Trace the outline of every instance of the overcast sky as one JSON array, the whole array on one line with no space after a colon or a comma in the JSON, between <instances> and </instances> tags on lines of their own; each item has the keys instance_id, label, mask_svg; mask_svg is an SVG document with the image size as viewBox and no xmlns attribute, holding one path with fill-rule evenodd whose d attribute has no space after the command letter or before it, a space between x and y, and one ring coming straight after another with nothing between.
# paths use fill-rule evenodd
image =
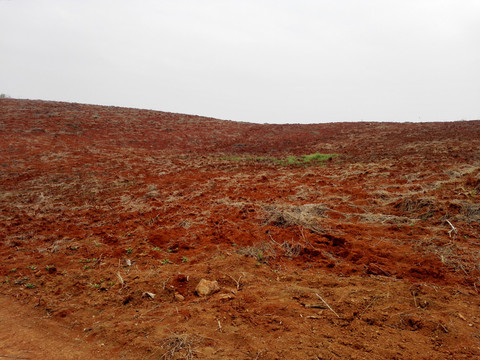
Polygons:
<instances>
[{"instance_id":1,"label":"overcast sky","mask_svg":"<svg viewBox=\"0 0 480 360\"><path fill-rule=\"evenodd\" d=\"M0 91L13 97L123 106L201 115L233 120L266 123L307 123L341 121L437 121L467 119L480 119L480 0L167 0L138 1L116 0L0 0Z\"/></svg>"}]
</instances>

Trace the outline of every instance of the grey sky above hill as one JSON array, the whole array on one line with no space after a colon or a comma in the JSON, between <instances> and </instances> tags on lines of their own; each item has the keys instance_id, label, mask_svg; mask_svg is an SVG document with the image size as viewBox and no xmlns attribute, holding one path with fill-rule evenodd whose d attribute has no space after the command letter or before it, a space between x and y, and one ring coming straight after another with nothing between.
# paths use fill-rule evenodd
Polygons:
<instances>
[{"instance_id":1,"label":"grey sky above hill","mask_svg":"<svg viewBox=\"0 0 480 360\"><path fill-rule=\"evenodd\" d=\"M194 114L241 121L279 123L302 123L344 121L432 121L480 119L480 0L184 0L149 0L137 1L115 0L0 0L0 91L13 97L123 106Z\"/></svg>"}]
</instances>

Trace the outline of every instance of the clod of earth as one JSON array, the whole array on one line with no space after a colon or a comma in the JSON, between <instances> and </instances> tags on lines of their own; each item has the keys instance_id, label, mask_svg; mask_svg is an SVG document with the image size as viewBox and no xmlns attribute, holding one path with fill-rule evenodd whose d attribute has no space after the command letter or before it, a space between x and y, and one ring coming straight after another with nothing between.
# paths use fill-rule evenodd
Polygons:
<instances>
[{"instance_id":1,"label":"clod of earth","mask_svg":"<svg viewBox=\"0 0 480 360\"><path fill-rule=\"evenodd\" d=\"M220 287L217 281L216 280L212 281L204 279L201 279L199 283L197 285L195 289L195 293L199 296L207 296L219 291Z\"/></svg>"}]
</instances>

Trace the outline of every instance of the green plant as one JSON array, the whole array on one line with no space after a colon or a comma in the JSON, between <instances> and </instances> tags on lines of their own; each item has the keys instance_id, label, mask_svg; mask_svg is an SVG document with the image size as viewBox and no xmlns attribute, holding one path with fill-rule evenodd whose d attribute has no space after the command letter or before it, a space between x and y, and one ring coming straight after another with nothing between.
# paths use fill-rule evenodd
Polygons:
<instances>
[{"instance_id":1,"label":"green plant","mask_svg":"<svg viewBox=\"0 0 480 360\"><path fill-rule=\"evenodd\" d=\"M237 156L226 157L222 157L221 160L239 161L258 162L268 162L282 166L295 165L304 165L302 166L311 165L319 165L323 164L327 161L332 159L339 155L335 154L327 154L315 153L313 154L297 156L288 156L284 158L267 157L259 156L249 156L245 157Z\"/></svg>"},{"instance_id":2,"label":"green plant","mask_svg":"<svg viewBox=\"0 0 480 360\"><path fill-rule=\"evenodd\" d=\"M46 265L46 270L49 271L55 267L54 265Z\"/></svg>"},{"instance_id":3,"label":"green plant","mask_svg":"<svg viewBox=\"0 0 480 360\"><path fill-rule=\"evenodd\" d=\"M171 261L169 259L165 259L160 262L164 265L169 264L171 264Z\"/></svg>"},{"instance_id":4,"label":"green plant","mask_svg":"<svg viewBox=\"0 0 480 360\"><path fill-rule=\"evenodd\" d=\"M129 248L125 249L127 254L130 254L128 255L132 254L133 250L132 248Z\"/></svg>"},{"instance_id":5,"label":"green plant","mask_svg":"<svg viewBox=\"0 0 480 360\"><path fill-rule=\"evenodd\" d=\"M184 256L182 258L182 262L184 263L188 262L188 258Z\"/></svg>"},{"instance_id":6,"label":"green plant","mask_svg":"<svg viewBox=\"0 0 480 360\"><path fill-rule=\"evenodd\" d=\"M28 264L27 269L33 270L32 271L37 269L37 267L33 265L29 265Z\"/></svg>"},{"instance_id":7,"label":"green plant","mask_svg":"<svg viewBox=\"0 0 480 360\"><path fill-rule=\"evenodd\" d=\"M12 272L16 272L17 270L17 268L13 268L9 271Z\"/></svg>"},{"instance_id":8,"label":"green plant","mask_svg":"<svg viewBox=\"0 0 480 360\"><path fill-rule=\"evenodd\" d=\"M26 288L31 289L35 288L35 285L31 283L27 283L25 286Z\"/></svg>"},{"instance_id":9,"label":"green plant","mask_svg":"<svg viewBox=\"0 0 480 360\"><path fill-rule=\"evenodd\" d=\"M162 250L158 247L155 247L151 249L155 251L159 251Z\"/></svg>"},{"instance_id":10,"label":"green plant","mask_svg":"<svg viewBox=\"0 0 480 360\"><path fill-rule=\"evenodd\" d=\"M326 154L316 153L314 154L298 156L289 156L283 161L288 165L298 165L317 164L321 164L337 156L337 154Z\"/></svg>"}]
</instances>

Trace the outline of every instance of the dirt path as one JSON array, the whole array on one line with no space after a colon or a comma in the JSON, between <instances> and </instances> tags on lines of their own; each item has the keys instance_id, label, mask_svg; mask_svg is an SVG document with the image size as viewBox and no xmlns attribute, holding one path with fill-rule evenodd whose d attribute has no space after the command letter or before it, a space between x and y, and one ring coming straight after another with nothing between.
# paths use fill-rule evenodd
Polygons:
<instances>
[{"instance_id":1,"label":"dirt path","mask_svg":"<svg viewBox=\"0 0 480 360\"><path fill-rule=\"evenodd\" d=\"M105 349L101 347L101 344L87 343L80 332L63 327L57 323L47 318L42 317L40 313L32 309L27 306L23 306L8 298L0 296L0 358L11 359L98 359L104 359L108 358Z\"/></svg>"}]
</instances>

